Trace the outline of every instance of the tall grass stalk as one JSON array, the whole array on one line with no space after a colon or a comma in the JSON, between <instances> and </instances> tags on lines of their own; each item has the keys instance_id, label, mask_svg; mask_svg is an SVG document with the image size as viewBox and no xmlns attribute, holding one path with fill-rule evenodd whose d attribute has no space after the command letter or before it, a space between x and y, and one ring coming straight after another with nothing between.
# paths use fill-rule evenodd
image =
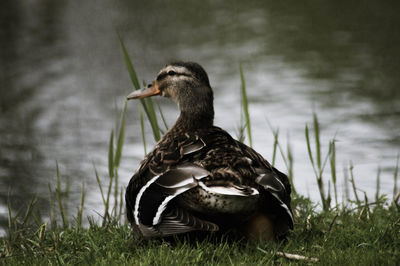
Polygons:
<instances>
[{"instance_id":1,"label":"tall grass stalk","mask_svg":"<svg viewBox=\"0 0 400 266\"><path fill-rule=\"evenodd\" d=\"M159 104L157 102L157 105L159 112L161 118L165 128L165 131L167 131L169 127L166 121L165 117L161 108Z\"/></svg>"},{"instance_id":2,"label":"tall grass stalk","mask_svg":"<svg viewBox=\"0 0 400 266\"><path fill-rule=\"evenodd\" d=\"M113 209L114 215L112 216L118 216L119 196L119 184L118 180L119 178L118 171L115 172L114 185L114 205Z\"/></svg>"},{"instance_id":3,"label":"tall grass stalk","mask_svg":"<svg viewBox=\"0 0 400 266\"><path fill-rule=\"evenodd\" d=\"M275 129L273 127L267 118L267 122L270 129L274 138L274 142L272 152L272 156L271 165L274 166L276 161L276 157L277 151L278 149L280 153L287 170L290 183L292 185L292 189L293 193L297 193L293 183L293 155L291 147L290 149L289 136L287 137L288 141L287 145L286 146L286 154L279 141L279 128Z\"/></svg>"},{"instance_id":4,"label":"tall grass stalk","mask_svg":"<svg viewBox=\"0 0 400 266\"><path fill-rule=\"evenodd\" d=\"M250 147L252 147L253 141L252 143L251 125L248 107L248 103L246 87L245 80L243 72L242 66L240 63L239 68L241 84L241 88L242 102L243 112L245 119L247 131L249 142Z\"/></svg>"},{"instance_id":5,"label":"tall grass stalk","mask_svg":"<svg viewBox=\"0 0 400 266\"><path fill-rule=\"evenodd\" d=\"M49 195L50 215L50 224L52 229L58 228L57 227L57 219L56 219L54 207L55 203L53 198L53 194L52 187L50 183L48 183Z\"/></svg>"},{"instance_id":6,"label":"tall grass stalk","mask_svg":"<svg viewBox=\"0 0 400 266\"><path fill-rule=\"evenodd\" d=\"M106 195L106 197L102 187L102 183L95 166L94 167L95 174L97 183L99 187L103 203L105 207L103 219L103 226L110 221L112 217L120 217L122 210L120 207L123 201L120 196L119 188L118 175L118 171L121 159L124 142L125 135L127 102L125 100L121 115L120 121L118 124L119 126L117 130L117 138L114 145L114 130L112 130L110 134L108 154L108 164L109 180ZM112 211L110 211L111 194L114 190L114 205Z\"/></svg>"},{"instance_id":7,"label":"tall grass stalk","mask_svg":"<svg viewBox=\"0 0 400 266\"><path fill-rule=\"evenodd\" d=\"M121 221L124 208L124 195L125 189L121 189L120 193L119 210L116 220L119 221Z\"/></svg>"},{"instance_id":8,"label":"tall grass stalk","mask_svg":"<svg viewBox=\"0 0 400 266\"><path fill-rule=\"evenodd\" d=\"M394 174L394 178L393 195L393 199L395 198L398 193L398 183L397 185L398 180L399 164L399 160L400 154L398 154L397 157L395 169Z\"/></svg>"},{"instance_id":9,"label":"tall grass stalk","mask_svg":"<svg viewBox=\"0 0 400 266\"><path fill-rule=\"evenodd\" d=\"M7 201L7 205L8 211L7 213L8 217L7 215L8 221L8 227L10 231L9 234L11 234L12 222L12 210L10 198L10 188L8 191Z\"/></svg>"},{"instance_id":10,"label":"tall grass stalk","mask_svg":"<svg viewBox=\"0 0 400 266\"><path fill-rule=\"evenodd\" d=\"M118 181L119 180L118 175L118 169L120 164L122 153L125 135L126 119L127 100L124 103L123 109L121 113L121 117L118 130L118 137L116 143L116 148L114 162L113 168L114 170L114 177L115 175L114 182L115 180L114 189L114 210L116 215L117 215L118 209L119 191L118 193L119 186Z\"/></svg>"},{"instance_id":11,"label":"tall grass stalk","mask_svg":"<svg viewBox=\"0 0 400 266\"><path fill-rule=\"evenodd\" d=\"M380 194L380 185L381 181L380 183L381 168L379 166L377 171L376 186L376 191L375 198L376 202L379 202Z\"/></svg>"},{"instance_id":12,"label":"tall grass stalk","mask_svg":"<svg viewBox=\"0 0 400 266\"><path fill-rule=\"evenodd\" d=\"M343 169L344 189L344 193L342 195L342 208L345 208L345 203L349 202L350 195L349 190L349 186L350 180L349 182L348 171L346 164L344 167L343 165Z\"/></svg>"},{"instance_id":13,"label":"tall grass stalk","mask_svg":"<svg viewBox=\"0 0 400 266\"><path fill-rule=\"evenodd\" d=\"M110 205L110 199L112 188L114 176L114 163L115 165L114 158L114 133L112 129L110 136L110 139L108 155L109 161L108 163L109 167L109 180L105 202L105 210L103 220L103 225L105 225L105 224L110 217L109 209Z\"/></svg>"},{"instance_id":14,"label":"tall grass stalk","mask_svg":"<svg viewBox=\"0 0 400 266\"><path fill-rule=\"evenodd\" d=\"M114 177L114 141L114 130L111 130L109 142L108 159L108 167L109 177L112 178Z\"/></svg>"},{"instance_id":15,"label":"tall grass stalk","mask_svg":"<svg viewBox=\"0 0 400 266\"><path fill-rule=\"evenodd\" d=\"M33 209L37 202L37 198L38 197L34 196L29 203L23 219L22 222L22 226L26 225L29 219L35 216L34 214L33 216Z\"/></svg>"},{"instance_id":16,"label":"tall grass stalk","mask_svg":"<svg viewBox=\"0 0 400 266\"><path fill-rule=\"evenodd\" d=\"M119 42L121 47L125 63L132 82L134 86L137 90L141 88L140 87L139 80L138 80L136 72L131 61L126 48L119 34L117 32Z\"/></svg>"},{"instance_id":17,"label":"tall grass stalk","mask_svg":"<svg viewBox=\"0 0 400 266\"><path fill-rule=\"evenodd\" d=\"M273 127L269 121L268 119L267 121L268 125L273 135L274 140L273 147L273 152L271 164L273 166L275 165L276 159L277 149L280 153L286 167L288 173L289 181L292 187L292 191L295 195L297 193L293 182L293 169L294 159L293 155L289 141L289 136L287 137L288 141L286 148L286 153L285 155L285 151L280 144L279 139L279 128L275 129Z\"/></svg>"},{"instance_id":18,"label":"tall grass stalk","mask_svg":"<svg viewBox=\"0 0 400 266\"><path fill-rule=\"evenodd\" d=\"M320 136L320 128L317 116L314 112L313 117L313 122L315 145L315 161L314 156L311 147L311 140L308 126L306 123L305 130L305 134L308 154L311 162L316 179L323 207L323 210L327 211L330 207L331 197L329 192L328 195L325 195L324 186L323 176L322 175L329 157L332 151L333 146L329 144L329 150L324 160L322 161L321 151Z\"/></svg>"},{"instance_id":19,"label":"tall grass stalk","mask_svg":"<svg viewBox=\"0 0 400 266\"><path fill-rule=\"evenodd\" d=\"M140 105L138 106L139 112L140 124L141 128L141 132L143 144L144 152L145 156L147 153L147 148L145 132L144 125L144 121L143 117L142 106Z\"/></svg>"},{"instance_id":20,"label":"tall grass stalk","mask_svg":"<svg viewBox=\"0 0 400 266\"><path fill-rule=\"evenodd\" d=\"M275 164L277 149L279 142L278 143L279 133L279 129L280 128L276 129L276 131L273 130L274 143L273 144L273 151L271 165L274 166Z\"/></svg>"},{"instance_id":21,"label":"tall grass stalk","mask_svg":"<svg viewBox=\"0 0 400 266\"><path fill-rule=\"evenodd\" d=\"M292 190L292 191L295 195L297 192L294 185L293 181L294 177L293 170L294 159L290 144L288 141L286 148L286 153L285 155L285 151L280 144L278 140L277 145L277 146L280 152L282 158L286 167L290 184L291 184Z\"/></svg>"},{"instance_id":22,"label":"tall grass stalk","mask_svg":"<svg viewBox=\"0 0 400 266\"><path fill-rule=\"evenodd\" d=\"M350 183L351 181L353 191L357 205L357 206L361 206L361 202L358 195L355 183L353 172L354 167L352 161L350 161L350 168L349 166L350 174Z\"/></svg>"},{"instance_id":23,"label":"tall grass stalk","mask_svg":"<svg viewBox=\"0 0 400 266\"><path fill-rule=\"evenodd\" d=\"M313 113L313 120L315 139L315 143L316 147L315 151L317 156L317 163L318 169L321 169L321 152L320 139L320 135L319 124L318 119L316 113Z\"/></svg>"},{"instance_id":24,"label":"tall grass stalk","mask_svg":"<svg viewBox=\"0 0 400 266\"><path fill-rule=\"evenodd\" d=\"M245 132L246 126L243 122L243 119L241 115L240 119L240 123L238 127L237 128L236 135L236 139L240 142L244 143L245 139Z\"/></svg>"},{"instance_id":25,"label":"tall grass stalk","mask_svg":"<svg viewBox=\"0 0 400 266\"><path fill-rule=\"evenodd\" d=\"M139 99L147 116L149 121L152 128L153 134L155 141L158 141L160 138L160 128L159 128L157 119L153 103L151 99L152 98L147 98L143 99ZM133 84L136 90L140 90L140 86L135 69L134 68L131 60L124 44L122 40L118 34L118 37L122 51L125 62Z\"/></svg>"},{"instance_id":26,"label":"tall grass stalk","mask_svg":"<svg viewBox=\"0 0 400 266\"><path fill-rule=\"evenodd\" d=\"M77 225L78 227L82 227L82 220L84 207L85 199L85 184L86 183L82 182L81 195L81 199L80 204L78 209L77 218Z\"/></svg>"},{"instance_id":27,"label":"tall grass stalk","mask_svg":"<svg viewBox=\"0 0 400 266\"><path fill-rule=\"evenodd\" d=\"M336 150L335 139L333 139L333 140L329 142L329 150L331 151L329 154L330 163L331 173L332 185L333 183L335 202L336 206L338 206L337 187L336 167Z\"/></svg>"},{"instance_id":28,"label":"tall grass stalk","mask_svg":"<svg viewBox=\"0 0 400 266\"><path fill-rule=\"evenodd\" d=\"M160 132L162 132L162 131L159 126L157 117L154 109L154 105L152 99L150 98L143 98L145 99L141 99L142 103L143 106L149 119L151 125L154 138L154 139L157 143L159 141L161 137Z\"/></svg>"},{"instance_id":29,"label":"tall grass stalk","mask_svg":"<svg viewBox=\"0 0 400 266\"><path fill-rule=\"evenodd\" d=\"M61 179L58 162L56 162L56 167L57 181L56 194L58 205L62 220L64 229L65 228L68 228L69 225L67 212L62 200L61 180Z\"/></svg>"},{"instance_id":30,"label":"tall grass stalk","mask_svg":"<svg viewBox=\"0 0 400 266\"><path fill-rule=\"evenodd\" d=\"M106 201L103 190L101 181L97 170L93 162L93 166L94 170L97 183L99 187L102 199L104 206L106 206Z\"/></svg>"},{"instance_id":31,"label":"tall grass stalk","mask_svg":"<svg viewBox=\"0 0 400 266\"><path fill-rule=\"evenodd\" d=\"M282 157L286 166L288 173L289 182L290 182L292 188L292 192L296 194L297 193L293 182L293 156L291 148L289 141L289 137L288 136L288 141L286 149L286 156L284 152L284 151L279 142L277 143Z\"/></svg>"}]
</instances>

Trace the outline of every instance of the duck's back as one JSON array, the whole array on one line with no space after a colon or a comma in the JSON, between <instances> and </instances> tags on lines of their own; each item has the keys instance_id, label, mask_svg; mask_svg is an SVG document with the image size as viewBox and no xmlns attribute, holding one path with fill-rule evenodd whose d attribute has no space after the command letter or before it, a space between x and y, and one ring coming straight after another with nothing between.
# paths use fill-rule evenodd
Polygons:
<instances>
[{"instance_id":1,"label":"duck's back","mask_svg":"<svg viewBox=\"0 0 400 266\"><path fill-rule=\"evenodd\" d=\"M277 235L283 235L294 225L290 205L290 184L287 176L273 168L262 156L247 146L235 140L225 131L217 127L211 127L188 132L177 129L167 132L152 152L148 154L129 183L126 194L127 216L132 225L138 227L140 232L146 236L159 236L186 232L194 230L205 230L214 231L221 227L221 217L230 217L226 220L241 222L244 217L250 217L253 212L265 212L275 217Z\"/></svg>"}]
</instances>

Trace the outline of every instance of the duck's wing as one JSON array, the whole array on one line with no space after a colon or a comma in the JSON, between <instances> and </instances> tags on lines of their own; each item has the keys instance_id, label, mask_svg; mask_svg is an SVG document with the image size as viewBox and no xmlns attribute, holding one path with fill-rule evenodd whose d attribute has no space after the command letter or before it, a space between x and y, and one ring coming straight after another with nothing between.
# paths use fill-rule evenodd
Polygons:
<instances>
[{"instance_id":1,"label":"duck's wing","mask_svg":"<svg viewBox=\"0 0 400 266\"><path fill-rule=\"evenodd\" d=\"M257 152L253 149L242 143L232 138L227 132L222 129L214 126L205 133L200 133L200 141L205 145L202 149L192 154L193 158L198 160L205 168L211 172L211 183L218 184L220 180L226 185L231 181L235 184L238 179L241 184L254 185L259 184L260 193L264 198L266 211L276 215L278 222L277 231L278 235L284 235L288 232L289 228L292 229L294 222L291 207L291 185L289 179L286 175L275 168Z\"/></svg>"},{"instance_id":2,"label":"duck's wing","mask_svg":"<svg viewBox=\"0 0 400 266\"><path fill-rule=\"evenodd\" d=\"M144 160L127 187L126 196L127 216L132 225L138 227L142 234L148 236L159 236L186 232L196 230L216 230L217 226L197 218L186 210L172 209L176 204L167 205L181 194L197 186L200 179L213 186L235 184L259 185L266 200L266 206L271 212L284 217L282 232L286 232L288 227L292 227L293 221L290 206L290 184L286 176L275 169L259 154L247 146L235 140L225 131L216 127L208 128L205 132L187 132L183 134L165 135L155 148ZM242 183L243 179L247 179L246 183Z\"/></svg>"},{"instance_id":3,"label":"duck's wing","mask_svg":"<svg viewBox=\"0 0 400 266\"><path fill-rule=\"evenodd\" d=\"M145 237L165 236L199 230L214 231L218 230L218 226L210 222L205 221L196 217L190 213L176 206L169 207L168 204L181 194L197 186L200 180L211 174L203 168L189 163L185 163L167 170L162 174L154 176L149 179L141 186L137 185L140 178L132 179L128 186L126 195L127 211L128 218L132 225L138 229L141 234Z\"/></svg>"},{"instance_id":4,"label":"duck's wing","mask_svg":"<svg viewBox=\"0 0 400 266\"><path fill-rule=\"evenodd\" d=\"M215 224L204 220L197 217L182 208L176 207L168 209L164 212L162 221L158 224L153 226L145 226L141 224L138 226L141 233L144 237L154 237L167 236L190 232L195 231L218 231L219 227Z\"/></svg>"},{"instance_id":5,"label":"duck's wing","mask_svg":"<svg viewBox=\"0 0 400 266\"><path fill-rule=\"evenodd\" d=\"M236 141L238 145L246 157L249 157L251 165L255 168L257 172L261 174L261 173L265 175L265 178L262 178L258 181L262 181L266 183L270 183L270 186L275 188L278 191L286 192L281 195L281 199L290 206L291 185L289 179L286 175L275 168L266 160L258 153L253 149L238 141ZM270 182L266 181L270 179Z\"/></svg>"},{"instance_id":6,"label":"duck's wing","mask_svg":"<svg viewBox=\"0 0 400 266\"><path fill-rule=\"evenodd\" d=\"M168 179L174 180L174 175L178 176L178 180L185 178L193 181L193 177L186 172L181 175L178 174L185 169L188 164L188 157L204 148L205 144L197 134L176 134L175 137L171 134L164 135L161 141L156 145L155 149L146 156L131 179L126 190L125 196L128 220L133 226L135 223L135 219L133 213L135 209L135 205L136 199L141 189L147 185L153 179L167 180ZM184 165L183 169L175 170ZM199 169L196 170L198 173Z\"/></svg>"},{"instance_id":7,"label":"duck's wing","mask_svg":"<svg viewBox=\"0 0 400 266\"><path fill-rule=\"evenodd\" d=\"M276 227L278 235L285 236L289 229L293 229L294 221L290 203L291 201L291 187L289 179L286 175L270 165L268 161L266 160L258 153L251 148L242 143L237 141L237 144L240 148L246 157L248 157L251 165L257 173L255 176L255 182L263 187L263 191L264 199L269 212L276 214L277 220Z\"/></svg>"}]
</instances>

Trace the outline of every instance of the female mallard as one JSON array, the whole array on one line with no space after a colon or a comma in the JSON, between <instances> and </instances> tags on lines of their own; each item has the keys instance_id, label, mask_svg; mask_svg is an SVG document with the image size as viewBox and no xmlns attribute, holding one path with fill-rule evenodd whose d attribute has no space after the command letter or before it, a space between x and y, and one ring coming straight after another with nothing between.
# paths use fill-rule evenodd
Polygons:
<instances>
[{"instance_id":1,"label":"female mallard","mask_svg":"<svg viewBox=\"0 0 400 266\"><path fill-rule=\"evenodd\" d=\"M234 227L243 231L246 235L265 239L282 238L293 228L293 220L290 204L291 188L287 176L275 169L258 153L242 143L235 140L225 131L213 125L214 112L213 107L213 94L207 74L199 64L191 62L176 62L168 65L160 71L155 81L144 89L128 94L128 99L138 99L155 95L170 97L179 105L180 115L173 127L169 129L157 144L152 152L147 155L130 181L126 191L127 216L133 228L144 237L166 236L194 231L216 231Z\"/></svg>"}]
</instances>

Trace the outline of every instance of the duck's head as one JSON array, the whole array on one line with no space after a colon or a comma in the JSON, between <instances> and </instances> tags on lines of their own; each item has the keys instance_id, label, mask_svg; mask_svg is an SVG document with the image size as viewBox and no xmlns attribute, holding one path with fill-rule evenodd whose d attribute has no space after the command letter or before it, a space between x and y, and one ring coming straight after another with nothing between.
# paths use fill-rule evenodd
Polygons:
<instances>
[{"instance_id":1,"label":"duck's head","mask_svg":"<svg viewBox=\"0 0 400 266\"><path fill-rule=\"evenodd\" d=\"M126 99L139 99L156 95L160 95L165 97L169 97L177 103L180 110L181 111L180 120L185 120L186 123L190 123L194 122L197 124L201 123L212 124L214 116L213 105L213 93L209 81L208 76L204 69L199 64L192 62L174 62L169 64L160 71L154 81L145 88L141 90L137 90L128 95Z\"/></svg>"}]
</instances>

